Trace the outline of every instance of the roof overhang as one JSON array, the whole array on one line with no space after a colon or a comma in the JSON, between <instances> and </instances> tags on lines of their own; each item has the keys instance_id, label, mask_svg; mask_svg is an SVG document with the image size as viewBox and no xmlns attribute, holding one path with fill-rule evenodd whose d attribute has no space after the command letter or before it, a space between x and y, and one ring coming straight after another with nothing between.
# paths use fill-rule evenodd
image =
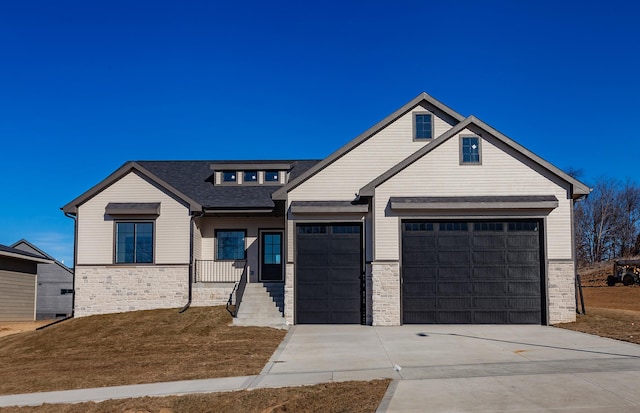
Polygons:
<instances>
[{"instance_id":1,"label":"roof overhang","mask_svg":"<svg viewBox=\"0 0 640 413\"><path fill-rule=\"evenodd\" d=\"M210 169L216 171L226 171L249 170L289 170L293 167L291 163L283 163L285 162L273 163L264 162L262 163L240 162L234 163L228 162L226 163L213 163L210 165Z\"/></svg>"},{"instance_id":2,"label":"roof overhang","mask_svg":"<svg viewBox=\"0 0 640 413\"><path fill-rule=\"evenodd\" d=\"M558 200L554 195L548 196L481 196L459 197L391 197L389 201L391 210L399 212L404 211L440 211L463 210L551 210L558 207Z\"/></svg>"},{"instance_id":3,"label":"roof overhang","mask_svg":"<svg viewBox=\"0 0 640 413\"><path fill-rule=\"evenodd\" d=\"M105 213L109 215L153 215L157 216L160 215L160 202L155 202L153 203L108 203L105 209Z\"/></svg>"},{"instance_id":4,"label":"roof overhang","mask_svg":"<svg viewBox=\"0 0 640 413\"><path fill-rule=\"evenodd\" d=\"M102 181L61 208L63 212L74 215L77 214L79 206L86 202L129 173L134 172L157 185L169 194L186 204L191 212L197 212L202 210L202 206L197 202L175 188L136 162L131 161L126 163L119 168Z\"/></svg>"},{"instance_id":5,"label":"roof overhang","mask_svg":"<svg viewBox=\"0 0 640 413\"><path fill-rule=\"evenodd\" d=\"M337 150L301 175L273 193L272 198L275 200L285 200L289 191L294 189L319 172L365 141L385 128L390 124L416 107L421 106L445 118L449 118L453 125L464 120L464 116L458 113L429 95L423 92L363 133L352 140L342 147Z\"/></svg>"},{"instance_id":6,"label":"roof overhang","mask_svg":"<svg viewBox=\"0 0 640 413\"><path fill-rule=\"evenodd\" d=\"M350 201L292 201L290 208L292 213L295 214L363 214L369 211L369 204L356 204Z\"/></svg>"},{"instance_id":7,"label":"roof overhang","mask_svg":"<svg viewBox=\"0 0 640 413\"><path fill-rule=\"evenodd\" d=\"M5 257L34 262L39 263L44 263L49 264L54 262L54 261L46 258L42 258L30 255L21 254L21 253L0 250L0 257Z\"/></svg>"},{"instance_id":8,"label":"roof overhang","mask_svg":"<svg viewBox=\"0 0 640 413\"><path fill-rule=\"evenodd\" d=\"M362 197L374 196L376 188L410 165L436 149L450 139L467 129L484 137L488 134L525 157L566 182L571 186L570 195L574 200L589 194L591 190L589 187L517 143L474 116L470 116L465 119L441 135L388 170L360 189L358 195Z\"/></svg>"}]
</instances>

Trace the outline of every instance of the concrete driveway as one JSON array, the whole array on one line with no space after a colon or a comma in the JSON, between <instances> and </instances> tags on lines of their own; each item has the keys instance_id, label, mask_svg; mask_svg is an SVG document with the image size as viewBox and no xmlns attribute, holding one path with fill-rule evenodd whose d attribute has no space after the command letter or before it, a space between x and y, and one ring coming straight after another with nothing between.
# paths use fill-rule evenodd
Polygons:
<instances>
[{"instance_id":1,"label":"concrete driveway","mask_svg":"<svg viewBox=\"0 0 640 413\"><path fill-rule=\"evenodd\" d=\"M255 387L266 387L336 381L381 378L395 378L379 410L383 412L498 412L507 411L530 412L536 411L589 412L640 412L640 346L552 327L538 326L448 326L429 325L392 327L300 325L293 327L262 373Z\"/></svg>"}]
</instances>

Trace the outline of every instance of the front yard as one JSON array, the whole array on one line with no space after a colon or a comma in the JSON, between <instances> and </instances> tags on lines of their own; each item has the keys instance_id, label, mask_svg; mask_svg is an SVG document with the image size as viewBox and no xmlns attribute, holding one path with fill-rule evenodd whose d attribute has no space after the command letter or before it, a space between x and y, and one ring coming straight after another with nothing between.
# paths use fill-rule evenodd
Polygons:
<instances>
[{"instance_id":1,"label":"front yard","mask_svg":"<svg viewBox=\"0 0 640 413\"><path fill-rule=\"evenodd\" d=\"M180 315L176 309L133 312L72 319L41 330L0 337L0 394L11 394L156 382L259 374L285 335L286 331L268 328L230 326L231 318L222 306L203 308L192 308Z\"/></svg>"}]
</instances>

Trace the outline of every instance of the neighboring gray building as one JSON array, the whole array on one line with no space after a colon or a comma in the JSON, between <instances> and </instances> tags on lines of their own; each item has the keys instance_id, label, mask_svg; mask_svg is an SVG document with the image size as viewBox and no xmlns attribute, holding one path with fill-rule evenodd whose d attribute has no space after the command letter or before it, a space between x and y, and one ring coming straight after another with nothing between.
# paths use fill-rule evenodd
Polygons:
<instances>
[{"instance_id":1,"label":"neighboring gray building","mask_svg":"<svg viewBox=\"0 0 640 413\"><path fill-rule=\"evenodd\" d=\"M62 263L24 239L21 239L10 247L50 260L48 263L38 263L37 268L37 287L36 320L51 319L70 316L72 314L73 294L73 270L69 268Z\"/></svg>"},{"instance_id":2,"label":"neighboring gray building","mask_svg":"<svg viewBox=\"0 0 640 413\"><path fill-rule=\"evenodd\" d=\"M50 264L52 261L32 253L3 245L0 245L0 321L33 321L35 317L36 290L37 270L39 264Z\"/></svg>"}]
</instances>

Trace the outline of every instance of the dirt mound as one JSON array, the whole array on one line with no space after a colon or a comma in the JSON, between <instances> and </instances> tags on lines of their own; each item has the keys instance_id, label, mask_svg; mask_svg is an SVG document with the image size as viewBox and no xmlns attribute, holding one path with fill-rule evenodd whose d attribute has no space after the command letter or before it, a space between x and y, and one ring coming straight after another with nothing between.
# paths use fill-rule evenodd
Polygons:
<instances>
[{"instance_id":1,"label":"dirt mound","mask_svg":"<svg viewBox=\"0 0 640 413\"><path fill-rule=\"evenodd\" d=\"M612 274L613 262L601 262L585 267L579 267L578 272L580 275L582 286L590 286L594 287L603 286L607 286L606 280L608 276Z\"/></svg>"}]
</instances>

